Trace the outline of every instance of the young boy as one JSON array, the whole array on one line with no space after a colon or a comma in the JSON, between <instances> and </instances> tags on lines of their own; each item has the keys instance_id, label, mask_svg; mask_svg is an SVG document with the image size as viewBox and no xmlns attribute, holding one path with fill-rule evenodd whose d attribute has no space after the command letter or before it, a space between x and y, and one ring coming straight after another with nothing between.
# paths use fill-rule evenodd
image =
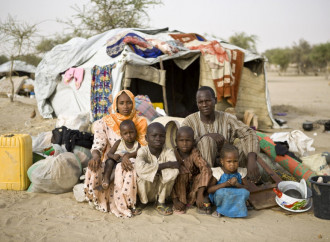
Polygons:
<instances>
[{"instance_id":1,"label":"young boy","mask_svg":"<svg viewBox=\"0 0 330 242\"><path fill-rule=\"evenodd\" d=\"M204 192L212 176L212 172L210 167L204 159L202 158L200 153L196 147L194 147L195 142L194 137L194 132L191 127L183 126L177 130L176 142L177 146L175 150L176 158L180 164L179 173L171 194L173 200L174 210L175 213L181 214L185 213L187 204L192 205L196 202L196 204L200 213L206 213L208 208L210 214L210 203L204 203Z\"/></svg>"},{"instance_id":2,"label":"young boy","mask_svg":"<svg viewBox=\"0 0 330 242\"><path fill-rule=\"evenodd\" d=\"M179 163L176 160L173 150L164 147L166 134L165 127L160 123L156 122L151 124L147 127L146 140L149 144L143 147L138 150L135 166L137 175L138 193L141 204L142 202L141 209L146 206L148 202L152 202L157 200L157 204L156 209L158 213L164 216L173 214L172 209L165 204L165 199L170 195L176 178L178 174Z\"/></svg>"},{"instance_id":3,"label":"young boy","mask_svg":"<svg viewBox=\"0 0 330 242\"><path fill-rule=\"evenodd\" d=\"M114 172L112 172L118 163L121 162L123 156L126 155L130 158L135 158L137 154L137 151L140 147L140 145L136 139L137 137L137 132L133 121L129 120L124 120L120 125L120 131L121 139L116 141L107 154L108 158L105 163L104 174L104 180L102 184L103 189L107 189L110 183L114 178Z\"/></svg>"}]
</instances>

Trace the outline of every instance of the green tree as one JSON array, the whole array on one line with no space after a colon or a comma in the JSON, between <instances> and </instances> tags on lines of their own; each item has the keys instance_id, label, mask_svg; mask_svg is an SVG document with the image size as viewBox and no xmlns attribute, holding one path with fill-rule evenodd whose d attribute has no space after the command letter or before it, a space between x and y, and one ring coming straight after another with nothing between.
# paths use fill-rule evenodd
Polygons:
<instances>
[{"instance_id":1,"label":"green tree","mask_svg":"<svg viewBox=\"0 0 330 242\"><path fill-rule=\"evenodd\" d=\"M42 38L40 42L36 45L36 51L39 53L44 53L51 50L54 47L59 44L61 44L65 43L74 37L76 37L71 34L67 34L63 36L61 35L57 35L53 38L48 38L50 39L44 38Z\"/></svg>"},{"instance_id":2,"label":"green tree","mask_svg":"<svg viewBox=\"0 0 330 242\"><path fill-rule=\"evenodd\" d=\"M287 68L290 62L290 60L291 50L288 48L276 48L274 49L266 50L264 54L267 58L269 62L269 63L279 65L280 67L281 71L285 71Z\"/></svg>"},{"instance_id":3,"label":"green tree","mask_svg":"<svg viewBox=\"0 0 330 242\"><path fill-rule=\"evenodd\" d=\"M329 72L330 66L330 42L326 42L328 43L324 43L313 46L313 47L310 54L310 58L314 66L318 67L319 68L325 68L326 72L326 79L328 79Z\"/></svg>"},{"instance_id":4,"label":"green tree","mask_svg":"<svg viewBox=\"0 0 330 242\"><path fill-rule=\"evenodd\" d=\"M130 27L134 28L141 27L146 27L146 24L149 19L148 15L146 11L150 6L161 4L161 0L90 0L90 3L85 4L81 7L74 5L73 8L77 13L71 18L63 22L72 27L74 35L80 35L85 37L104 32L111 29L118 28L123 28Z\"/></svg>"},{"instance_id":5,"label":"green tree","mask_svg":"<svg viewBox=\"0 0 330 242\"><path fill-rule=\"evenodd\" d=\"M316 45L313 46L310 54L310 58L314 66L316 66L320 68L323 68L327 66L327 65L330 61L330 42L326 42L328 43L324 43Z\"/></svg>"},{"instance_id":6,"label":"green tree","mask_svg":"<svg viewBox=\"0 0 330 242\"><path fill-rule=\"evenodd\" d=\"M312 66L312 63L310 59L310 54L312 49L310 44L305 40L304 39L300 39L298 44L296 43L293 45L291 53L291 60L293 63L297 63L299 72L301 71L302 73L307 74L307 70Z\"/></svg>"},{"instance_id":7,"label":"green tree","mask_svg":"<svg viewBox=\"0 0 330 242\"><path fill-rule=\"evenodd\" d=\"M0 38L4 44L2 47L6 49L10 57L11 65L9 76L12 88L11 89L11 94L10 99L13 103L14 91L14 84L12 78L14 60L18 60L23 54L28 52L33 45L33 38L36 34L37 30L37 24L30 25L24 22L20 22L16 19L9 15L8 16L5 22L0 21Z\"/></svg>"},{"instance_id":8,"label":"green tree","mask_svg":"<svg viewBox=\"0 0 330 242\"><path fill-rule=\"evenodd\" d=\"M255 35L249 35L244 32L238 32L240 33L235 33L235 34L229 37L229 43L251 51L257 53L256 43L258 39L259 38Z\"/></svg>"},{"instance_id":9,"label":"green tree","mask_svg":"<svg viewBox=\"0 0 330 242\"><path fill-rule=\"evenodd\" d=\"M0 64L1 64L5 63L9 60L7 56L3 55L1 55L0 58Z\"/></svg>"},{"instance_id":10,"label":"green tree","mask_svg":"<svg viewBox=\"0 0 330 242\"><path fill-rule=\"evenodd\" d=\"M25 62L32 65L36 66L40 63L41 59L40 57L33 54L25 54L27 55L22 55L18 57L17 58L17 59Z\"/></svg>"}]
</instances>

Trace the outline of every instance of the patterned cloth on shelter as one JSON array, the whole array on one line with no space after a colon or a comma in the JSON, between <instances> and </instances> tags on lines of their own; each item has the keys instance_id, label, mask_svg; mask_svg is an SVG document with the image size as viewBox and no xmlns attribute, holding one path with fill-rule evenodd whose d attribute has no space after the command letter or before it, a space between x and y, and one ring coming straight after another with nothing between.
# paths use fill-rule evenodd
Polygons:
<instances>
[{"instance_id":1,"label":"patterned cloth on shelter","mask_svg":"<svg viewBox=\"0 0 330 242\"><path fill-rule=\"evenodd\" d=\"M171 195L172 199L177 198L179 199L179 201L185 204L194 204L196 200L197 196L197 192L199 188L203 187L207 187L212 176L212 172L210 167L205 160L201 157L200 153L197 148L193 148L190 155L186 159L182 159L177 149L174 150L177 161L180 162L179 174L176 179Z\"/></svg>"},{"instance_id":2,"label":"patterned cloth on shelter","mask_svg":"<svg viewBox=\"0 0 330 242\"><path fill-rule=\"evenodd\" d=\"M181 42L182 43L186 43L194 40L205 41L207 40L202 36L198 34L194 33L183 33L181 34L169 34L172 38Z\"/></svg>"},{"instance_id":3,"label":"patterned cloth on shelter","mask_svg":"<svg viewBox=\"0 0 330 242\"><path fill-rule=\"evenodd\" d=\"M150 122L154 120L156 118L161 116L161 115L157 113L152 104L151 101L147 95L138 95L135 97L136 109L139 116L143 116L147 118Z\"/></svg>"},{"instance_id":4,"label":"patterned cloth on shelter","mask_svg":"<svg viewBox=\"0 0 330 242\"><path fill-rule=\"evenodd\" d=\"M185 48L186 47L192 50L200 50L206 63L207 63L211 71L212 78L214 82L215 88L217 95L217 100L220 101L224 98L226 98L227 102L234 106L236 105L239 85L240 80L244 62L244 54L242 51L235 49L237 50L224 49L219 42L215 40L211 41L202 41L195 40L185 43Z\"/></svg>"},{"instance_id":5,"label":"patterned cloth on shelter","mask_svg":"<svg viewBox=\"0 0 330 242\"><path fill-rule=\"evenodd\" d=\"M230 143L235 145L239 150L239 158L240 166L245 167L246 165L246 158L248 153L252 152L259 153L259 145L258 138L254 130L249 127L237 119L235 116L228 113L215 111L215 118L214 122L210 124L206 124L201 121L200 116L200 112L193 113L184 119L182 126L187 126L191 127L194 131L195 136L194 139L198 140L197 147L200 151L202 156L207 162L213 168L218 151L216 142L211 137L203 135L210 133L217 133L223 135L226 141ZM239 139L239 142L235 141L235 139Z\"/></svg>"},{"instance_id":6,"label":"patterned cloth on shelter","mask_svg":"<svg viewBox=\"0 0 330 242\"><path fill-rule=\"evenodd\" d=\"M162 41L163 40L153 39L147 39L147 41L157 48L161 50L164 54L172 55L180 51L179 50L179 49L172 45L168 42Z\"/></svg>"},{"instance_id":7,"label":"patterned cloth on shelter","mask_svg":"<svg viewBox=\"0 0 330 242\"><path fill-rule=\"evenodd\" d=\"M151 153L148 146L144 146L139 149L135 163L135 169L138 176L137 180L138 186L138 192L141 203L145 204L149 202L156 201L158 195L158 203L165 203L165 199L169 196L171 192L176 178L179 172L179 169L164 169L158 174L157 172L159 164L162 163L177 161L175 155L172 149L164 148L158 158Z\"/></svg>"},{"instance_id":8,"label":"patterned cloth on shelter","mask_svg":"<svg viewBox=\"0 0 330 242\"><path fill-rule=\"evenodd\" d=\"M98 210L105 212L112 212L116 214L116 216L129 216L130 211L128 210L129 206L133 206L135 202L136 186L135 170L126 172L121 170L121 165L116 165L115 176L115 186L113 181L108 189L100 191L94 188L102 184L105 162L107 158L107 154L110 150L110 149L118 139L121 139L120 134L119 126L122 121L129 119L134 122L138 132L138 137L137 141L142 145L146 144L145 137L147 122L145 118L136 116L134 96L129 90L123 90L115 96L113 108L114 113L110 114L99 120L95 121L93 125L94 133L94 140L91 152L96 151L100 153L102 162L100 169L93 173L88 167L86 173L84 187L86 196L90 203ZM124 116L116 112L117 108L116 109L117 98L124 92L129 96L133 103L133 108L131 114L128 116ZM120 191L123 189L129 189L124 193L119 195L122 197L119 199L120 203L112 203L115 190ZM125 184L125 187L119 187L119 184Z\"/></svg>"},{"instance_id":9,"label":"patterned cloth on shelter","mask_svg":"<svg viewBox=\"0 0 330 242\"><path fill-rule=\"evenodd\" d=\"M91 109L94 122L95 121L100 119L108 114L108 109L112 103L112 90L113 84L111 71L116 67L114 63L113 65L99 66L95 65L91 71L92 76L91 87Z\"/></svg>"},{"instance_id":10,"label":"patterned cloth on shelter","mask_svg":"<svg viewBox=\"0 0 330 242\"><path fill-rule=\"evenodd\" d=\"M121 53L124 49L126 44L128 44L135 53L145 58L155 58L163 54L162 53L158 48L157 48L140 36L134 33L124 32L119 34L118 34L107 41L107 46L106 51L109 56L113 58L121 54Z\"/></svg>"},{"instance_id":11,"label":"patterned cloth on shelter","mask_svg":"<svg viewBox=\"0 0 330 242\"><path fill-rule=\"evenodd\" d=\"M246 217L248 212L247 210L246 203L250 195L249 191L244 188L228 187L222 188L217 190L214 194L209 194L209 197L212 203L216 205L216 210L218 213L228 217ZM213 175L217 180L217 184L220 184L226 182L233 177L236 177L238 183L242 184L242 179L246 176L247 172L247 168L241 168L239 167L237 172L232 174L227 174L219 167L212 169Z\"/></svg>"}]
</instances>

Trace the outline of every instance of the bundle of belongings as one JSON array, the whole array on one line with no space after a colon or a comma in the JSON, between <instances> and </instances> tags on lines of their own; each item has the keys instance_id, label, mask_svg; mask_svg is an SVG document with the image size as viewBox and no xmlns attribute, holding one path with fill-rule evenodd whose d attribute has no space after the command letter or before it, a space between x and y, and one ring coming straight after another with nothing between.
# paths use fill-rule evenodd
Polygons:
<instances>
[{"instance_id":1,"label":"bundle of belongings","mask_svg":"<svg viewBox=\"0 0 330 242\"><path fill-rule=\"evenodd\" d=\"M90 150L93 143L93 135L86 132L81 132L78 130L71 130L64 126L53 130L51 141L48 148L44 149L43 154L47 156L33 164L27 171L31 184L27 191L32 192L62 193L72 191L72 189L77 183L82 173L82 169L88 165L88 161L92 158Z\"/></svg>"}]
</instances>

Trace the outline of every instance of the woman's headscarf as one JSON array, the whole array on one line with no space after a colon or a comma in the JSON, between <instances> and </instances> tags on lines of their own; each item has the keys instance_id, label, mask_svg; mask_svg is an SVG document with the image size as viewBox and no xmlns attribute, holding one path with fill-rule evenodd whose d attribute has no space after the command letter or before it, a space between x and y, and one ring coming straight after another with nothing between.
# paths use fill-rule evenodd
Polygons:
<instances>
[{"instance_id":1,"label":"woman's headscarf","mask_svg":"<svg viewBox=\"0 0 330 242\"><path fill-rule=\"evenodd\" d=\"M131 120L134 122L137 132L137 141L143 146L147 144L145 138L147 126L147 120L143 117L138 116L136 113L134 96L133 93L128 90L121 90L115 97L112 106L112 113L104 117L103 118L103 119L107 126L108 126L116 133L120 136L120 123L125 120ZM126 93L131 100L133 105L132 110L129 116L125 116L119 113L117 109L117 104L118 98L122 93Z\"/></svg>"}]
</instances>

